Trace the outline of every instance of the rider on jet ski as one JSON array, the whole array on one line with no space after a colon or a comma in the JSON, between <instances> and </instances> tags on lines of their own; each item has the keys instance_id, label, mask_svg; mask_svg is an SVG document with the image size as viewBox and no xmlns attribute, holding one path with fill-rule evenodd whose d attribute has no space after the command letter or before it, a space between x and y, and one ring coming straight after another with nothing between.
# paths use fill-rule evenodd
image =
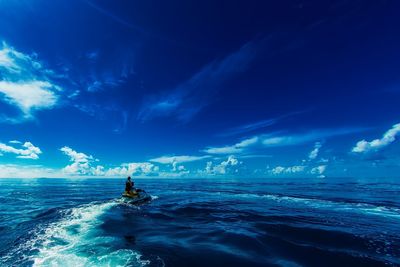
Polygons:
<instances>
[{"instance_id":1,"label":"rider on jet ski","mask_svg":"<svg viewBox=\"0 0 400 267\"><path fill-rule=\"evenodd\" d=\"M144 191L144 190L137 188L134 187L134 182L132 181L130 176L128 176L125 185L125 190L123 194L122 193L122 197L124 197L124 201L128 201L125 203L136 204L145 202L151 200L151 196Z\"/></svg>"},{"instance_id":2,"label":"rider on jet ski","mask_svg":"<svg viewBox=\"0 0 400 267\"><path fill-rule=\"evenodd\" d=\"M134 187L134 182L132 181L130 176L128 176L127 179L125 186L125 193L126 195L135 196L137 195L137 193Z\"/></svg>"}]
</instances>

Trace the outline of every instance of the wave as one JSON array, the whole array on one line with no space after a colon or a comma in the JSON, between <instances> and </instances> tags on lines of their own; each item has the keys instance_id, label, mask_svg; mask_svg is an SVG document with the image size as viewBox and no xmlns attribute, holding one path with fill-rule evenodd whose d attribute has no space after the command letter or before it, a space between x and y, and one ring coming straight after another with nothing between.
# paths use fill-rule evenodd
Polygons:
<instances>
[{"instance_id":1,"label":"wave","mask_svg":"<svg viewBox=\"0 0 400 267\"><path fill-rule=\"evenodd\" d=\"M384 216L396 218L400 218L400 209L392 207L378 206L371 204L364 203L344 202L312 198L308 198L288 196L273 194L235 194L235 196L251 198L259 198L271 200L278 202L296 203L309 206L313 208L327 208L338 211L360 212L380 216Z\"/></svg>"},{"instance_id":2,"label":"wave","mask_svg":"<svg viewBox=\"0 0 400 267\"><path fill-rule=\"evenodd\" d=\"M150 263L141 259L141 254L135 251L128 249L112 249L117 241L115 237L103 236L99 227L102 223L101 216L110 209L118 204L116 201L103 203L93 203L62 211L61 219L41 229L36 229L36 232L30 240L23 245L32 251L36 251L29 261L33 262L33 266L99 266L143 266Z\"/></svg>"},{"instance_id":3,"label":"wave","mask_svg":"<svg viewBox=\"0 0 400 267\"><path fill-rule=\"evenodd\" d=\"M395 207L382 206L366 203L348 202L306 197L289 196L276 194L267 194L245 193L240 193L229 191L222 192L204 192L201 194L215 195L225 197L240 199L261 199L268 200L276 202L283 204L305 206L316 209L328 209L332 211L351 212L361 213L369 215L388 217L396 219L400 219L400 209Z\"/></svg>"}]
</instances>

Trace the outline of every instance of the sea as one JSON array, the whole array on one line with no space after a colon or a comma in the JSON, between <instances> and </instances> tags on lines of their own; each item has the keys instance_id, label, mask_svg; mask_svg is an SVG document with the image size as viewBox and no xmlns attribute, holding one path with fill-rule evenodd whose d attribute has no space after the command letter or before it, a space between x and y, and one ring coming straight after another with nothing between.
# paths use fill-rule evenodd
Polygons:
<instances>
[{"instance_id":1,"label":"sea","mask_svg":"<svg viewBox=\"0 0 400 267\"><path fill-rule=\"evenodd\" d=\"M125 204L121 196L126 179L0 179L0 266L190 266L292 266L400 266L400 179L312 178L275 178L255 179L243 177L237 178L178 179L158 178L135 179L136 186L144 190L152 196L152 200L139 205Z\"/></svg>"}]
</instances>

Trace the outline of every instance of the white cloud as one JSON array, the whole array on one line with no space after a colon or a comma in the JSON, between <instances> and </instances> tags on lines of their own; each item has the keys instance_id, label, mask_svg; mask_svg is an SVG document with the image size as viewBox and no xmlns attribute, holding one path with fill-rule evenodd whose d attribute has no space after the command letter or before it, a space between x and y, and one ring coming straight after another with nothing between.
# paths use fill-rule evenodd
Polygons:
<instances>
[{"instance_id":1,"label":"white cloud","mask_svg":"<svg viewBox=\"0 0 400 267\"><path fill-rule=\"evenodd\" d=\"M93 173L93 169L98 169L91 166L90 166L94 159L91 155L87 155L83 153L75 151L69 147L65 146L60 149L60 151L61 151L70 158L71 164L63 168L63 172L74 175L92 175Z\"/></svg>"},{"instance_id":2,"label":"white cloud","mask_svg":"<svg viewBox=\"0 0 400 267\"><path fill-rule=\"evenodd\" d=\"M258 137L251 137L253 138L249 138L242 141L235 145L238 147L241 148L245 148L257 143L258 141Z\"/></svg>"},{"instance_id":3,"label":"white cloud","mask_svg":"<svg viewBox=\"0 0 400 267\"><path fill-rule=\"evenodd\" d=\"M97 167L93 167L92 166L90 175L97 176L104 176L105 172L105 168L103 166L99 165L95 166Z\"/></svg>"},{"instance_id":4,"label":"white cloud","mask_svg":"<svg viewBox=\"0 0 400 267\"><path fill-rule=\"evenodd\" d=\"M315 130L303 133L288 135L275 136L271 135L265 137L261 136L262 144L267 147L288 146L302 144L314 141L320 139L328 138L336 136L345 135L366 130L362 128L340 128L338 129L327 129Z\"/></svg>"},{"instance_id":5,"label":"white cloud","mask_svg":"<svg viewBox=\"0 0 400 267\"><path fill-rule=\"evenodd\" d=\"M269 158L273 157L272 155L264 154L245 154L247 155L243 155L237 156L241 159L246 159L261 158Z\"/></svg>"},{"instance_id":6,"label":"white cloud","mask_svg":"<svg viewBox=\"0 0 400 267\"><path fill-rule=\"evenodd\" d=\"M17 73L21 71L21 70L20 66L16 63L16 60L26 60L27 58L25 55L17 51L10 47L4 42L2 44L2 48L0 51L0 68L2 68L8 71L9 72L13 72Z\"/></svg>"},{"instance_id":7,"label":"white cloud","mask_svg":"<svg viewBox=\"0 0 400 267\"><path fill-rule=\"evenodd\" d=\"M151 159L148 161L153 162L154 162L162 164L166 164L181 163L197 161L205 159L211 157L207 155L203 156L193 156L183 155L181 156L163 156L156 158Z\"/></svg>"},{"instance_id":8,"label":"white cloud","mask_svg":"<svg viewBox=\"0 0 400 267\"><path fill-rule=\"evenodd\" d=\"M294 174L308 171L313 174L318 174L323 175L321 174L325 171L326 165L322 165L317 167L312 168L308 164L310 163L318 157L320 149L323 145L319 142L314 143L314 149L310 152L308 156L308 160L303 159L301 165L296 165L287 167L279 166L276 167L269 171L271 173L275 175L284 174ZM328 162L328 160L324 159L322 159L317 162L324 163Z\"/></svg>"},{"instance_id":9,"label":"white cloud","mask_svg":"<svg viewBox=\"0 0 400 267\"><path fill-rule=\"evenodd\" d=\"M146 162L136 162L134 163L125 163L118 167L107 169L109 170L105 171L104 175L109 176L141 176L158 175L159 169L159 167L154 165L154 164Z\"/></svg>"},{"instance_id":10,"label":"white cloud","mask_svg":"<svg viewBox=\"0 0 400 267\"><path fill-rule=\"evenodd\" d=\"M241 153L243 150L243 148L238 148L234 146L225 146L223 147L210 147L204 150L204 152L211 154L234 154Z\"/></svg>"},{"instance_id":11,"label":"white cloud","mask_svg":"<svg viewBox=\"0 0 400 267\"><path fill-rule=\"evenodd\" d=\"M36 178L40 177L53 178L60 178L64 177L62 173L57 170L56 170L38 165L25 165L5 164L0 164L0 178Z\"/></svg>"},{"instance_id":12,"label":"white cloud","mask_svg":"<svg viewBox=\"0 0 400 267\"><path fill-rule=\"evenodd\" d=\"M289 144L291 142L292 138L293 137L271 137L264 139L262 142L264 145L269 146L284 144Z\"/></svg>"},{"instance_id":13,"label":"white cloud","mask_svg":"<svg viewBox=\"0 0 400 267\"><path fill-rule=\"evenodd\" d=\"M5 68L10 71L16 72L18 71L18 67L8 55L6 50L5 49L1 49L3 50L0 50L0 67Z\"/></svg>"},{"instance_id":14,"label":"white cloud","mask_svg":"<svg viewBox=\"0 0 400 267\"><path fill-rule=\"evenodd\" d=\"M234 167L240 164L240 163L236 157L232 155L230 155L227 159L226 161L222 161L220 164L214 165L213 162L207 162L205 170L205 174L209 175L228 174L233 172L237 172L237 169L232 168Z\"/></svg>"},{"instance_id":15,"label":"white cloud","mask_svg":"<svg viewBox=\"0 0 400 267\"><path fill-rule=\"evenodd\" d=\"M321 165L314 167L311 168L310 166L302 165L296 165L287 167L279 166L278 166L270 170L269 172L275 175L289 174L308 173L314 174L321 178L325 177L324 173L327 167L327 165Z\"/></svg>"},{"instance_id":16,"label":"white cloud","mask_svg":"<svg viewBox=\"0 0 400 267\"><path fill-rule=\"evenodd\" d=\"M24 120L33 118L33 112L37 110L53 108L57 103L59 97L58 92L62 91L60 87L52 83L50 77L56 76L52 70L43 68L42 64L36 59L37 55L26 55L17 51L3 42L2 48L0 50L0 99L11 105L16 106L22 113L22 118L12 119L5 119L5 121L18 122Z\"/></svg>"},{"instance_id":17,"label":"white cloud","mask_svg":"<svg viewBox=\"0 0 400 267\"><path fill-rule=\"evenodd\" d=\"M375 139L369 142L365 140L358 141L355 147L353 147L352 152L357 153L364 153L378 150L390 144L395 141L396 137L396 136L400 131L400 123L393 125L392 128L385 132L381 139Z\"/></svg>"},{"instance_id":18,"label":"white cloud","mask_svg":"<svg viewBox=\"0 0 400 267\"><path fill-rule=\"evenodd\" d=\"M46 81L13 82L5 81L0 81L0 93L3 93L7 102L15 105L22 111L25 117L30 118L32 110L45 109L51 108L55 106L57 102L58 98L56 94L51 90L54 86Z\"/></svg>"},{"instance_id":19,"label":"white cloud","mask_svg":"<svg viewBox=\"0 0 400 267\"><path fill-rule=\"evenodd\" d=\"M305 166L295 165L297 166L292 166L287 168L286 171L290 173L292 173L303 172L305 168Z\"/></svg>"},{"instance_id":20,"label":"white cloud","mask_svg":"<svg viewBox=\"0 0 400 267\"><path fill-rule=\"evenodd\" d=\"M184 167L186 166L180 165L179 166L177 162L173 162L172 167L172 173L175 173L179 175L177 176L181 176L186 175L190 173L191 172ZM168 173L163 173L164 176L169 176Z\"/></svg>"},{"instance_id":21,"label":"white cloud","mask_svg":"<svg viewBox=\"0 0 400 267\"><path fill-rule=\"evenodd\" d=\"M204 152L211 154L237 154L241 153L247 148L251 146L256 144L260 140L259 139L256 135L256 137L249 138L231 146L215 147L210 147L205 149Z\"/></svg>"},{"instance_id":22,"label":"white cloud","mask_svg":"<svg viewBox=\"0 0 400 267\"><path fill-rule=\"evenodd\" d=\"M21 148L16 148L12 146L7 145L3 143L0 143L0 153L9 153L18 155L17 158L30 159L37 159L39 158L39 154L43 153L42 152L39 147L34 146L31 142L24 142L26 143L22 144ZM19 143L12 143L15 144L21 144Z\"/></svg>"},{"instance_id":23,"label":"white cloud","mask_svg":"<svg viewBox=\"0 0 400 267\"><path fill-rule=\"evenodd\" d=\"M310 170L311 174L316 174L319 176L317 177L323 178L325 177L324 173L327 167L327 165L322 165L315 167Z\"/></svg>"},{"instance_id":24,"label":"white cloud","mask_svg":"<svg viewBox=\"0 0 400 267\"><path fill-rule=\"evenodd\" d=\"M181 156L163 156L156 158L151 159L148 161L163 164L167 164L172 165L172 169L170 170L175 174L172 174L172 176L176 176L176 174L183 175L188 174L189 172L184 166L179 164L190 162L191 162L203 160L212 157L208 155L200 156L193 156L183 155ZM171 176L171 173L161 172L160 175L167 176Z\"/></svg>"},{"instance_id":25,"label":"white cloud","mask_svg":"<svg viewBox=\"0 0 400 267\"><path fill-rule=\"evenodd\" d=\"M185 171L186 170L184 166L182 165L180 166L178 166L178 171Z\"/></svg>"},{"instance_id":26,"label":"white cloud","mask_svg":"<svg viewBox=\"0 0 400 267\"><path fill-rule=\"evenodd\" d=\"M309 154L309 159L312 160L316 159L319 153L319 151L321 147L322 146L320 142L316 142L314 146L314 148Z\"/></svg>"},{"instance_id":27,"label":"white cloud","mask_svg":"<svg viewBox=\"0 0 400 267\"><path fill-rule=\"evenodd\" d=\"M63 168L62 171L66 174L74 176L106 176L110 177L115 176L141 176L158 175L159 167L151 163L147 162L140 162L124 163L119 166L111 168L106 168L101 165L93 165L97 161L92 155L88 155L84 153L78 152L69 147L65 146L60 149L61 151L70 158L71 163Z\"/></svg>"},{"instance_id":28,"label":"white cloud","mask_svg":"<svg viewBox=\"0 0 400 267\"><path fill-rule=\"evenodd\" d=\"M122 165L124 166L125 165L127 167L128 173L132 173L132 175L138 175L142 174L146 175L153 174L159 171L159 167L154 165L154 164L146 162L142 162L138 163L129 163Z\"/></svg>"},{"instance_id":29,"label":"white cloud","mask_svg":"<svg viewBox=\"0 0 400 267\"><path fill-rule=\"evenodd\" d=\"M284 173L286 168L285 168L281 166L278 166L274 168L270 171L274 174L279 174Z\"/></svg>"},{"instance_id":30,"label":"white cloud","mask_svg":"<svg viewBox=\"0 0 400 267\"><path fill-rule=\"evenodd\" d=\"M305 170L305 166L300 165L296 165L294 166L286 167L278 166L272 169L271 172L276 175L285 173L286 174L292 174L302 172Z\"/></svg>"},{"instance_id":31,"label":"white cloud","mask_svg":"<svg viewBox=\"0 0 400 267\"><path fill-rule=\"evenodd\" d=\"M41 63L37 59L37 54L27 55L14 49L15 48L8 46L3 40L2 45L0 52L0 70L7 73L12 74L32 77L35 76L34 72L37 71L49 74L52 73L52 70L44 69Z\"/></svg>"},{"instance_id":32,"label":"white cloud","mask_svg":"<svg viewBox=\"0 0 400 267\"><path fill-rule=\"evenodd\" d=\"M250 152L255 149L259 149L271 147L290 146L302 144L314 141L320 139L349 134L366 130L361 128L340 128L338 129L333 129L315 130L303 133L296 134L290 135L280 135L276 133L258 135L244 140L240 142L233 145L218 147L209 147L203 150L205 152L211 154L238 154ZM313 153L317 155L319 151L319 148Z\"/></svg>"}]
</instances>

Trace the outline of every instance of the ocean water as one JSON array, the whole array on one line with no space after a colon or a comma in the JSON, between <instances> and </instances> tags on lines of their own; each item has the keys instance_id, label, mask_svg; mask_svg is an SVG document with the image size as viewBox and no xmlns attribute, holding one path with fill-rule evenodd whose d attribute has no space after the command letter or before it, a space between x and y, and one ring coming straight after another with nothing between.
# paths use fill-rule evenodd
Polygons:
<instances>
[{"instance_id":1,"label":"ocean water","mask_svg":"<svg viewBox=\"0 0 400 267\"><path fill-rule=\"evenodd\" d=\"M297 179L165 179L136 179L136 185L152 195L153 201L137 206L123 203L120 198L124 185L124 179L0 179L0 266L256 266L400 266L400 181L395 179Z\"/></svg>"}]
</instances>

